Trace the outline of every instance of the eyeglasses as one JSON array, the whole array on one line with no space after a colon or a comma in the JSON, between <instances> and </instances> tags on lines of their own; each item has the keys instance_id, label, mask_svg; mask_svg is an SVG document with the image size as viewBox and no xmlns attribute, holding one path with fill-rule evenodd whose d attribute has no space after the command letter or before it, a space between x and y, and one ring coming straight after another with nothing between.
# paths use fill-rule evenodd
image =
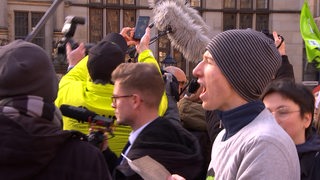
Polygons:
<instances>
[{"instance_id":1,"label":"eyeglasses","mask_svg":"<svg viewBox=\"0 0 320 180\"><path fill-rule=\"evenodd\" d=\"M116 104L116 100L120 98L124 98L131 97L134 95L132 94L130 95L124 95L120 96L116 95L111 96L111 100L113 104Z\"/></svg>"},{"instance_id":2,"label":"eyeglasses","mask_svg":"<svg viewBox=\"0 0 320 180\"><path fill-rule=\"evenodd\" d=\"M280 108L274 111L270 111L274 116L276 119L285 119L289 117L289 113L290 114L297 112L300 112L300 110L291 110L291 111L287 108Z\"/></svg>"}]
</instances>

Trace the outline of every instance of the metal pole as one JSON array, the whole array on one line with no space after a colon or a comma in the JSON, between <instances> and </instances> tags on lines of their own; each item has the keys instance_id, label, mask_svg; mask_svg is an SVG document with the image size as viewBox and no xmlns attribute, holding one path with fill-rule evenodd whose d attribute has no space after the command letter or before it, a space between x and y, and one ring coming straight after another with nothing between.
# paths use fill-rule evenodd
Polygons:
<instances>
[{"instance_id":1,"label":"metal pole","mask_svg":"<svg viewBox=\"0 0 320 180\"><path fill-rule=\"evenodd\" d=\"M38 34L40 30L44 25L47 21L52 15L56 10L58 6L63 0L55 0L48 10L46 12L44 15L37 24L35 28L34 27L30 34L28 34L28 35L25 39L25 41L31 42L34 37Z\"/></svg>"}]
</instances>

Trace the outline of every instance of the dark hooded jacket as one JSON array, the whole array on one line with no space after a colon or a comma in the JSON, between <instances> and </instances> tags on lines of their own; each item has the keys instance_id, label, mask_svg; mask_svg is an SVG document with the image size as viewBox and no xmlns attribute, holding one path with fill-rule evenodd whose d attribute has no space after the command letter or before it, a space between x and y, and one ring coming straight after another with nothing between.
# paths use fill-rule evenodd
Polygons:
<instances>
[{"instance_id":1,"label":"dark hooded jacket","mask_svg":"<svg viewBox=\"0 0 320 180\"><path fill-rule=\"evenodd\" d=\"M203 159L198 141L193 135L183 128L179 122L165 119L163 118L157 118L145 127L138 136L132 145L126 156L133 160L148 155L160 163L172 174L178 174L189 180L195 179L199 180L202 171ZM126 160L116 168L114 175L115 179L131 179L133 180L142 179L139 175L134 172L129 166Z\"/></svg>"},{"instance_id":2,"label":"dark hooded jacket","mask_svg":"<svg viewBox=\"0 0 320 180\"><path fill-rule=\"evenodd\" d=\"M79 140L79 136L74 134L69 131L62 131L60 127L48 120L40 117L36 118L25 115L21 115L15 118L10 118L1 111L0 116L0 178L8 180L24 180L57 179L61 180L66 179L110 179L110 175L102 154L97 148L87 142Z\"/></svg>"},{"instance_id":3,"label":"dark hooded jacket","mask_svg":"<svg viewBox=\"0 0 320 180\"><path fill-rule=\"evenodd\" d=\"M312 134L307 140L304 144L296 145L299 157L300 164L301 170L301 180L319 180L320 178L320 173L319 169L320 165L320 136L317 134L315 129L313 129Z\"/></svg>"}]
</instances>

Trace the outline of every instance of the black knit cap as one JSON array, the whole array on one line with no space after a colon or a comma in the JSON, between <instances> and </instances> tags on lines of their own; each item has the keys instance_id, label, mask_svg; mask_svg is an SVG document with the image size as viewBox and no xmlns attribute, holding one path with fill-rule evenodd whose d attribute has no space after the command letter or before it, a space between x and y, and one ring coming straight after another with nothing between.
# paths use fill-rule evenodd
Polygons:
<instances>
[{"instance_id":1,"label":"black knit cap","mask_svg":"<svg viewBox=\"0 0 320 180\"><path fill-rule=\"evenodd\" d=\"M123 36L118 33L111 32L113 33L109 33L101 40L103 41L107 41L114 42L124 51L122 52L126 52L128 48L127 43L123 37Z\"/></svg>"},{"instance_id":2,"label":"black knit cap","mask_svg":"<svg viewBox=\"0 0 320 180\"><path fill-rule=\"evenodd\" d=\"M44 101L51 103L56 99L58 87L58 81L54 69L52 62L48 55L42 48L37 45L21 40L16 40L4 46L0 46L0 99L17 96L22 96L31 95L38 96L44 98Z\"/></svg>"},{"instance_id":3,"label":"black knit cap","mask_svg":"<svg viewBox=\"0 0 320 180\"><path fill-rule=\"evenodd\" d=\"M88 71L90 75L90 76L93 81L100 80L103 82L107 83L111 82L111 74L114 69L120 64L124 62L125 62L125 53L127 49L127 44L125 40L120 34L116 33L110 33L102 40L96 45L90 49L89 54L89 56L87 64Z\"/></svg>"},{"instance_id":4,"label":"black knit cap","mask_svg":"<svg viewBox=\"0 0 320 180\"><path fill-rule=\"evenodd\" d=\"M226 31L219 34L213 38L206 48L210 53L224 75L233 88L239 93L239 95L249 102L252 101L257 100L265 87L274 77L281 64L281 57L273 41L260 32L250 29L236 29Z\"/></svg>"}]
</instances>

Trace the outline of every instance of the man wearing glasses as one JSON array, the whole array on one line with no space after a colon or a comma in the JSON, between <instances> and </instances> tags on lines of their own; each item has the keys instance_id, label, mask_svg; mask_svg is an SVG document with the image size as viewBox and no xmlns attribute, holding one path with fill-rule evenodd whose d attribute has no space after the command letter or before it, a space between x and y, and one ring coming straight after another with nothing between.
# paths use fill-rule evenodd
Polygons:
<instances>
[{"instance_id":1,"label":"man wearing glasses","mask_svg":"<svg viewBox=\"0 0 320 180\"><path fill-rule=\"evenodd\" d=\"M112 107L115 108L115 114L118 124L127 125L132 128L129 138L128 144L122 153L130 159L133 160L147 155L154 159L167 168L169 172L182 174L189 179L198 179L203 166L203 161L198 142L196 138L181 126L179 122L158 116L158 108L165 88L165 84L157 66L151 63L122 63L112 72L112 80L114 83L114 89L112 99ZM114 173L114 179L143 179L131 169L126 159L119 160ZM141 55L152 56L151 52L148 48L148 42L151 30L147 27L146 34L137 47Z\"/></svg>"}]
</instances>

